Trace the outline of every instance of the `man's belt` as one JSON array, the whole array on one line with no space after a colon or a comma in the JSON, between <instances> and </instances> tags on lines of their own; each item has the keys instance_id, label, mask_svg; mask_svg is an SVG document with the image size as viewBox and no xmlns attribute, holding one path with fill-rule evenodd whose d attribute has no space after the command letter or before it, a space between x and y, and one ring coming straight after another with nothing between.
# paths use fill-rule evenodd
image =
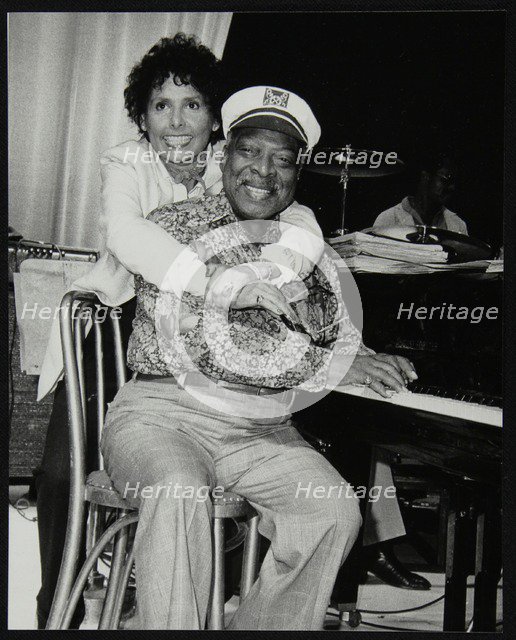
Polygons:
<instances>
[{"instance_id":1,"label":"man's belt","mask_svg":"<svg viewBox=\"0 0 516 640\"><path fill-rule=\"evenodd\" d=\"M170 384L182 387L190 386L198 388L209 388L213 385L221 388L256 396L267 395L271 395L283 393L287 389L275 389L267 387L247 385L238 383L233 383L220 380L216 380L198 372L189 372L185 374L184 379L180 385L174 376L146 374L135 371L133 378L134 380L138 380L161 383L162 384Z\"/></svg>"}]
</instances>

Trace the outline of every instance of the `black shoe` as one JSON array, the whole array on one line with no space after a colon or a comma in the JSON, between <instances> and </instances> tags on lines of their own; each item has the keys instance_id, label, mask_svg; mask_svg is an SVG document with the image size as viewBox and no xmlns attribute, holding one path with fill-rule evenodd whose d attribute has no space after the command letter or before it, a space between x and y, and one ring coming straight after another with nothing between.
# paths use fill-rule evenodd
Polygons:
<instances>
[{"instance_id":1,"label":"black shoe","mask_svg":"<svg viewBox=\"0 0 516 640\"><path fill-rule=\"evenodd\" d=\"M429 590L431 586L430 582L422 576L408 571L395 555L393 551L381 545L375 545L375 549L373 554L368 555L366 562L366 569L383 582L392 586L408 589L419 590Z\"/></svg>"}]
</instances>

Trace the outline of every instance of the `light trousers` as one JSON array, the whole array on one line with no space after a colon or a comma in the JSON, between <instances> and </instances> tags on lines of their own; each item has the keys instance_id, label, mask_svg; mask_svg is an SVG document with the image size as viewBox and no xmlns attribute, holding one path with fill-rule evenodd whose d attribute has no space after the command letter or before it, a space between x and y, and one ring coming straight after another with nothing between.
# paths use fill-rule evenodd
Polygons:
<instances>
[{"instance_id":1,"label":"light trousers","mask_svg":"<svg viewBox=\"0 0 516 640\"><path fill-rule=\"evenodd\" d=\"M212 561L211 523L211 500L206 499L207 487L236 492L248 500L260 515L259 532L271 541L258 578L231 621L230 629L321 629L337 572L355 542L361 522L358 502L339 473L300 436L289 417L258 420L231 416L209 407L174 384L136 379L127 383L119 392L109 409L102 440L105 467L118 491L132 497L137 489L141 498L140 517L135 540L135 558L138 610L141 627L145 629L205 629L210 592ZM214 386L212 397L231 393Z\"/></svg>"}]
</instances>

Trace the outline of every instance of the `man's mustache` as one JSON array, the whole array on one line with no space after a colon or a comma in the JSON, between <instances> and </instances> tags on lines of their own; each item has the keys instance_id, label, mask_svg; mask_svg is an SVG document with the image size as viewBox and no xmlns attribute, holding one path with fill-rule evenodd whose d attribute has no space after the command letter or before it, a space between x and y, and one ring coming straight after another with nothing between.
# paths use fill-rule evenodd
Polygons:
<instances>
[{"instance_id":1,"label":"man's mustache","mask_svg":"<svg viewBox=\"0 0 516 640\"><path fill-rule=\"evenodd\" d=\"M272 191L270 192L277 190L277 185L275 180L262 180L254 176L241 176L237 181L237 186L246 185L257 188Z\"/></svg>"}]
</instances>

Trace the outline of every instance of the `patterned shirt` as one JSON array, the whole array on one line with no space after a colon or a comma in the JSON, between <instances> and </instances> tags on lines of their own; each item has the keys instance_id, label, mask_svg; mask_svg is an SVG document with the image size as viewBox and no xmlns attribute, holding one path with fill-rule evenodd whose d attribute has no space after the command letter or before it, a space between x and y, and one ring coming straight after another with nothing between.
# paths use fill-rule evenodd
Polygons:
<instances>
[{"instance_id":1,"label":"patterned shirt","mask_svg":"<svg viewBox=\"0 0 516 640\"><path fill-rule=\"evenodd\" d=\"M354 354L361 345L361 336L347 316L340 296L333 293L340 291L337 272L330 258L324 254L318 265L303 281L304 287L297 282L284 285L281 290L288 299L296 298L292 305L301 320L304 332L291 330L276 316L263 309L224 310L206 306L204 298L185 292L181 300L173 293L162 291L139 276L135 276L137 308L128 350L128 365L134 371L157 375L177 375L198 369L211 378L228 382L282 389L298 387L311 391L318 391L325 387L333 346L337 341L339 350ZM166 205L149 214L148 218L186 246L201 237L221 263L230 266L263 260L260 249L264 244L277 241L280 236L280 223L277 218L269 227L266 236L252 242L233 212L225 194L221 193L195 201ZM187 324L187 329L180 331L179 326ZM306 292L304 297L299 295L300 289ZM167 322L172 317L179 321Z\"/></svg>"}]
</instances>

